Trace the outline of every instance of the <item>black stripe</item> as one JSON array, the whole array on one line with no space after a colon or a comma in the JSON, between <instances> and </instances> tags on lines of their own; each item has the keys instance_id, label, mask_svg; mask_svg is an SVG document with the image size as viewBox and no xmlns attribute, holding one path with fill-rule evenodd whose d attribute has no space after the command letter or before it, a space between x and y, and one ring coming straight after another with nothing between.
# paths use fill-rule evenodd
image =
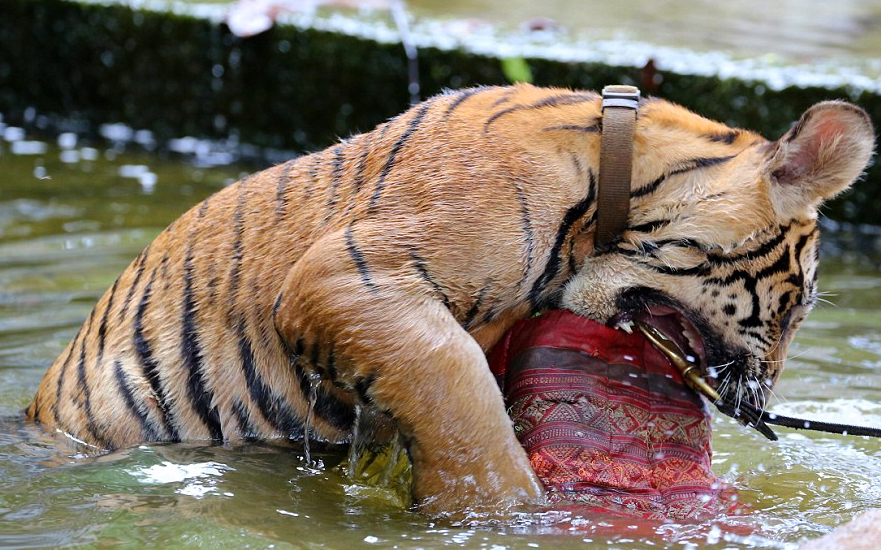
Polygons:
<instances>
[{"instance_id":1,"label":"black stripe","mask_svg":"<svg viewBox=\"0 0 881 550\"><path fill-rule=\"evenodd\" d=\"M277 297L273 305L272 314L274 320L277 315L277 314L282 302L284 293L282 290Z\"/></svg>"},{"instance_id":2,"label":"black stripe","mask_svg":"<svg viewBox=\"0 0 881 550\"><path fill-rule=\"evenodd\" d=\"M53 415L56 425L63 428L63 424L60 419L59 405L61 401L63 390L63 385L66 378L68 368L74 353L80 337L83 333L83 326L81 326L68 348L68 354L63 363L57 379L56 394L55 402L53 405Z\"/></svg>"},{"instance_id":3,"label":"black stripe","mask_svg":"<svg viewBox=\"0 0 881 550\"><path fill-rule=\"evenodd\" d=\"M638 250L628 249L620 247L615 247L612 251L619 254L631 257L643 257L648 255L654 258L658 257L657 253L662 245L681 245L687 248L696 248L702 251L701 244L686 239L684 240L670 240L658 241L658 243L648 242L640 243ZM665 264L657 265L642 261L642 265L664 275L675 276L705 276L712 271L710 266L705 262L695 266L687 268L677 268ZM704 285L708 284L705 280Z\"/></svg>"},{"instance_id":4,"label":"black stripe","mask_svg":"<svg viewBox=\"0 0 881 550\"><path fill-rule=\"evenodd\" d=\"M775 345L774 340L761 332L757 330L744 330L743 333L757 340L765 346L770 348Z\"/></svg>"},{"instance_id":5,"label":"black stripe","mask_svg":"<svg viewBox=\"0 0 881 550\"><path fill-rule=\"evenodd\" d=\"M574 131L584 133L598 133L600 130L600 126L596 124L590 126L566 124L564 125L560 125L544 127L540 130L545 131Z\"/></svg>"},{"instance_id":6,"label":"black stripe","mask_svg":"<svg viewBox=\"0 0 881 550\"><path fill-rule=\"evenodd\" d=\"M750 296L752 304L749 316L738 321L739 325L744 328L762 327L761 314L761 305L757 290L758 281L787 271L789 267L789 247L786 247L785 252L772 264L754 275L744 270L736 270L725 278L717 277L710 278L704 281L705 286L713 285L728 286L737 281L742 281L744 289Z\"/></svg>"},{"instance_id":7,"label":"black stripe","mask_svg":"<svg viewBox=\"0 0 881 550\"><path fill-rule=\"evenodd\" d=\"M290 174L296 163L296 159L291 159L285 164L277 184L275 207L276 216L280 218L284 216L287 210L288 203L287 190L287 185L290 180Z\"/></svg>"},{"instance_id":8,"label":"black stripe","mask_svg":"<svg viewBox=\"0 0 881 550\"><path fill-rule=\"evenodd\" d=\"M340 401L336 396L329 392L323 383L318 383L314 398L313 413L318 417L337 429L344 431L350 430L354 424L355 417L353 408ZM311 382L308 374L298 361L294 366L294 374L299 380L299 386L302 394L307 403L311 403ZM313 348L311 361L317 368L320 349L317 342Z\"/></svg>"},{"instance_id":9,"label":"black stripe","mask_svg":"<svg viewBox=\"0 0 881 550\"><path fill-rule=\"evenodd\" d=\"M345 242L347 250L354 262L364 284L374 294L378 294L378 288L371 278L370 273L362 253L355 244L351 224L345 229Z\"/></svg>"},{"instance_id":10,"label":"black stripe","mask_svg":"<svg viewBox=\"0 0 881 550\"><path fill-rule=\"evenodd\" d=\"M337 191L343 171L345 167L344 156L345 148L343 144L339 144L332 149L334 155L331 162L332 170L331 168L330 182L328 190L328 196L326 204L327 212L325 216L325 224L332 218L339 197Z\"/></svg>"},{"instance_id":11,"label":"black stripe","mask_svg":"<svg viewBox=\"0 0 881 550\"><path fill-rule=\"evenodd\" d=\"M400 115L376 127L379 131L379 137L378 141L381 142L385 137L392 124L392 122L397 121L400 117Z\"/></svg>"},{"instance_id":12,"label":"black stripe","mask_svg":"<svg viewBox=\"0 0 881 550\"><path fill-rule=\"evenodd\" d=\"M664 219L660 220L654 220L631 226L628 227L628 231L646 233L650 233L668 225L672 223L673 219Z\"/></svg>"},{"instance_id":13,"label":"black stripe","mask_svg":"<svg viewBox=\"0 0 881 550\"><path fill-rule=\"evenodd\" d=\"M661 176L649 184L639 188L631 192L631 198L638 198L655 192L660 185L667 179L673 176L699 169L714 166L725 162L735 157L737 155L728 155L730 156L697 158L680 163L685 165L675 169L668 173Z\"/></svg>"},{"instance_id":14,"label":"black stripe","mask_svg":"<svg viewBox=\"0 0 881 550\"><path fill-rule=\"evenodd\" d=\"M530 291L529 298L533 311L543 308L542 294L553 279L557 276L561 261L560 252L567 236L574 223L584 216L589 207L594 203L596 187L595 177L593 171L589 169L588 174L589 183L586 196L579 202L568 209L560 223L555 240L542 273L535 281Z\"/></svg>"},{"instance_id":15,"label":"black stripe","mask_svg":"<svg viewBox=\"0 0 881 550\"><path fill-rule=\"evenodd\" d=\"M450 305L450 301L443 287L432 277L428 271L425 260L418 255L415 251L410 250L409 255L414 262L414 266L420 275L422 279L429 283L432 287L434 291L438 293L441 297L445 307L449 309Z\"/></svg>"},{"instance_id":16,"label":"black stripe","mask_svg":"<svg viewBox=\"0 0 881 550\"><path fill-rule=\"evenodd\" d=\"M149 250L149 246L140 253L136 261L136 273L135 278L128 290L118 317L121 322L125 317L131 301L143 274Z\"/></svg>"},{"instance_id":17,"label":"black stripe","mask_svg":"<svg viewBox=\"0 0 881 550\"><path fill-rule=\"evenodd\" d=\"M793 254L794 260L801 270L801 264L799 260L805 247L806 247L809 241L818 231L816 227L808 233L801 236L797 242L793 250Z\"/></svg>"},{"instance_id":18,"label":"black stripe","mask_svg":"<svg viewBox=\"0 0 881 550\"><path fill-rule=\"evenodd\" d=\"M135 351L142 368L142 373L149 383L158 406L160 419L164 430L168 435L168 439L174 442L180 441L177 429L171 421L165 394L160 375L160 367L153 355L152 349L144 334L143 320L152 295L152 286L155 280L156 268L154 268L144 290L136 311L133 323L133 343Z\"/></svg>"},{"instance_id":19,"label":"black stripe","mask_svg":"<svg viewBox=\"0 0 881 550\"><path fill-rule=\"evenodd\" d=\"M251 343L245 332L243 319L238 325L239 354L246 383L251 398L271 426L291 439L300 440L304 437L304 425L284 398L276 394L265 384L257 371Z\"/></svg>"},{"instance_id":20,"label":"black stripe","mask_svg":"<svg viewBox=\"0 0 881 550\"><path fill-rule=\"evenodd\" d=\"M701 243L693 239L687 238L677 238L675 239L662 239L648 243L643 244L652 244L654 249L659 249L663 247L669 246L688 249L692 249L702 253L706 252L705 246Z\"/></svg>"},{"instance_id":21,"label":"black stripe","mask_svg":"<svg viewBox=\"0 0 881 550\"><path fill-rule=\"evenodd\" d=\"M102 319L98 331L98 348L96 358L96 365L99 369L102 361L106 343L106 335L108 319L111 310L113 306L115 294L117 290L119 282L119 278L117 278L110 290L107 305L102 316Z\"/></svg>"},{"instance_id":22,"label":"black stripe","mask_svg":"<svg viewBox=\"0 0 881 550\"><path fill-rule=\"evenodd\" d=\"M376 379L376 375L372 372L367 375L357 379L354 388L360 399L364 404L373 405L374 403L372 398L369 394Z\"/></svg>"},{"instance_id":23,"label":"black stripe","mask_svg":"<svg viewBox=\"0 0 881 550\"><path fill-rule=\"evenodd\" d=\"M461 325L466 331L471 327L482 304L483 300L491 285L487 284L480 290L476 299L466 314L461 324Z\"/></svg>"},{"instance_id":24,"label":"black stripe","mask_svg":"<svg viewBox=\"0 0 881 550\"><path fill-rule=\"evenodd\" d=\"M313 345L311 351L309 360L313 367L317 368L320 364L320 357L321 347L320 343L316 341ZM301 379L301 388L304 381L308 386L308 380Z\"/></svg>"},{"instance_id":25,"label":"black stripe","mask_svg":"<svg viewBox=\"0 0 881 550\"><path fill-rule=\"evenodd\" d=\"M756 280L762 280L772 276L788 272L790 269L790 248L787 244L782 251L779 257L770 265L757 272L755 276Z\"/></svg>"},{"instance_id":26,"label":"black stripe","mask_svg":"<svg viewBox=\"0 0 881 550\"><path fill-rule=\"evenodd\" d=\"M260 435L258 431L250 420L250 414L245 404L237 398L232 405L231 409L237 420L242 438L248 441L256 441L260 439Z\"/></svg>"},{"instance_id":27,"label":"black stripe","mask_svg":"<svg viewBox=\"0 0 881 550\"><path fill-rule=\"evenodd\" d=\"M323 152L311 154L311 162L307 171L307 178L306 185L304 189L304 194L307 201L311 196L315 186L318 183L320 175L320 170L323 164Z\"/></svg>"},{"instance_id":28,"label":"black stripe","mask_svg":"<svg viewBox=\"0 0 881 550\"><path fill-rule=\"evenodd\" d=\"M796 293L792 291L785 291L787 292L782 292L778 298L778 306L776 312L778 316L782 316L790 307L792 305L797 302L795 297Z\"/></svg>"},{"instance_id":29,"label":"black stripe","mask_svg":"<svg viewBox=\"0 0 881 550\"><path fill-rule=\"evenodd\" d=\"M705 264L702 264L687 268L678 268L666 265L661 265L647 264L644 265L659 273L672 276L704 276L710 273L711 271L710 267Z\"/></svg>"},{"instance_id":30,"label":"black stripe","mask_svg":"<svg viewBox=\"0 0 881 550\"><path fill-rule=\"evenodd\" d=\"M232 264L228 275L229 283L229 295L227 301L231 309L236 306L237 296L240 282L241 268L244 246L243 248L244 226L244 211L247 198L247 188L243 185L244 181L240 183L239 193L233 216L233 227L234 237L231 254Z\"/></svg>"},{"instance_id":31,"label":"black stripe","mask_svg":"<svg viewBox=\"0 0 881 550\"><path fill-rule=\"evenodd\" d=\"M707 140L714 142L724 143L729 145L733 143L741 134L741 130L731 130L731 131L715 134L708 134L704 136Z\"/></svg>"},{"instance_id":32,"label":"black stripe","mask_svg":"<svg viewBox=\"0 0 881 550\"><path fill-rule=\"evenodd\" d=\"M568 266L570 273L576 273L578 269L574 255L574 249L575 239L570 239L569 242L567 254L568 258Z\"/></svg>"},{"instance_id":33,"label":"black stripe","mask_svg":"<svg viewBox=\"0 0 881 550\"><path fill-rule=\"evenodd\" d=\"M136 403L134 396L129 384L127 377L119 360L114 360L114 370L118 388L131 414L137 418L141 424L142 436L143 440L148 441L155 441L159 439L159 435L153 423L149 420L148 415L142 404Z\"/></svg>"},{"instance_id":34,"label":"black stripe","mask_svg":"<svg viewBox=\"0 0 881 550\"><path fill-rule=\"evenodd\" d=\"M738 325L743 328L755 328L762 327L759 296L756 291L757 287L757 279L747 276L743 278L743 285L744 289L751 298L751 310L750 314L747 318L738 320Z\"/></svg>"},{"instance_id":35,"label":"black stripe","mask_svg":"<svg viewBox=\"0 0 881 550\"><path fill-rule=\"evenodd\" d=\"M501 117L514 112L524 110L531 110L555 106L576 104L590 101L594 101L599 97L595 94L589 93L569 93L551 96L527 105L518 104L504 109L493 114L484 124L484 132L488 131L490 126Z\"/></svg>"},{"instance_id":36,"label":"black stripe","mask_svg":"<svg viewBox=\"0 0 881 550\"><path fill-rule=\"evenodd\" d=\"M786 238L792 226L781 226L771 239L767 240L757 248L740 254L732 255L710 255L708 259L716 265L726 265L739 262L743 260L755 261L759 259L763 258L773 252Z\"/></svg>"},{"instance_id":37,"label":"black stripe","mask_svg":"<svg viewBox=\"0 0 881 550\"><path fill-rule=\"evenodd\" d=\"M514 94L516 93L516 89L509 87L507 88L499 88L504 90L501 97L493 102L489 107L494 108L509 102Z\"/></svg>"},{"instance_id":38,"label":"black stripe","mask_svg":"<svg viewBox=\"0 0 881 550\"><path fill-rule=\"evenodd\" d=\"M184 284L181 320L181 356L188 371L187 386L189 397L194 410L208 430L212 439L218 441L223 440L223 434L217 407L213 405L214 395L208 386L203 364L203 352L201 348L196 313L197 308L193 285L193 260L192 256L193 242L196 236L194 232L190 239L185 258L183 280Z\"/></svg>"},{"instance_id":39,"label":"black stripe","mask_svg":"<svg viewBox=\"0 0 881 550\"><path fill-rule=\"evenodd\" d=\"M354 189L354 194L357 194L361 189L364 183L367 161L372 151L372 133L369 133L362 136L361 143L362 147L352 184Z\"/></svg>"},{"instance_id":40,"label":"black stripe","mask_svg":"<svg viewBox=\"0 0 881 550\"><path fill-rule=\"evenodd\" d=\"M331 342L325 367L324 371L325 370L329 379L333 382L337 381L338 375L336 365L335 345Z\"/></svg>"},{"instance_id":41,"label":"black stripe","mask_svg":"<svg viewBox=\"0 0 881 550\"><path fill-rule=\"evenodd\" d=\"M454 111L466 100L472 96L488 88L469 88L458 93L456 98L448 107L442 116L445 119L449 118Z\"/></svg>"},{"instance_id":42,"label":"black stripe","mask_svg":"<svg viewBox=\"0 0 881 550\"><path fill-rule=\"evenodd\" d=\"M521 229L523 233L524 244L523 246L526 258L521 279L517 283L518 291L528 279L534 258L534 237L529 208L526 196L521 185L517 182L512 182L520 209L521 219Z\"/></svg>"},{"instance_id":43,"label":"black stripe","mask_svg":"<svg viewBox=\"0 0 881 550\"><path fill-rule=\"evenodd\" d=\"M433 103L433 98L424 102L419 108L409 123L406 129L397 141L392 147L385 165L379 175L374 192L370 200L368 209L372 211L381 196L384 189L386 179L395 164L398 154L409 139L413 135L417 129Z\"/></svg>"},{"instance_id":44,"label":"black stripe","mask_svg":"<svg viewBox=\"0 0 881 550\"><path fill-rule=\"evenodd\" d=\"M89 385L86 370L86 346L87 338L83 337L81 343L79 357L77 368L77 378L82 400L82 406L86 421L85 427L91 438L98 446L109 450L111 446L106 443L105 439L101 434L96 424L91 404L91 388ZM94 317L94 309L87 322L86 327L86 335L90 333Z\"/></svg>"}]
</instances>

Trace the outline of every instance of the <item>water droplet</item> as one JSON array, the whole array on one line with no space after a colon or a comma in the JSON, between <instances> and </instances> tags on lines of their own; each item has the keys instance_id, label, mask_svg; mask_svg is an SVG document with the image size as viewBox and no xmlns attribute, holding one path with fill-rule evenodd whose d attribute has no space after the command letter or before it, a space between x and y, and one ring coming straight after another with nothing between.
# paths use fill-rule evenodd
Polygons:
<instances>
[{"instance_id":1,"label":"water droplet","mask_svg":"<svg viewBox=\"0 0 881 550\"><path fill-rule=\"evenodd\" d=\"M304 442L303 440L305 459L307 464L312 465L310 445L311 433L311 425L314 415L314 410L317 399L317 391L322 379L318 373L313 372L309 376L309 381L310 385L307 414L304 423Z\"/></svg>"},{"instance_id":2,"label":"water droplet","mask_svg":"<svg viewBox=\"0 0 881 550\"><path fill-rule=\"evenodd\" d=\"M138 180L145 194L151 194L155 188L158 178L156 174L151 172L146 172L138 175Z\"/></svg>"},{"instance_id":3,"label":"water droplet","mask_svg":"<svg viewBox=\"0 0 881 550\"><path fill-rule=\"evenodd\" d=\"M69 164L74 164L80 161L80 155L77 150L69 149L65 149L60 152L60 159L62 163Z\"/></svg>"},{"instance_id":4,"label":"water droplet","mask_svg":"<svg viewBox=\"0 0 881 550\"><path fill-rule=\"evenodd\" d=\"M127 164L121 165L118 169L118 173L120 177L138 179L144 174L149 173L149 168L145 165L132 165Z\"/></svg>"},{"instance_id":5,"label":"water droplet","mask_svg":"<svg viewBox=\"0 0 881 550\"><path fill-rule=\"evenodd\" d=\"M45 154L48 148L47 144L41 141L23 140L18 141L12 141L11 152L16 155L40 155Z\"/></svg>"},{"instance_id":6,"label":"water droplet","mask_svg":"<svg viewBox=\"0 0 881 550\"><path fill-rule=\"evenodd\" d=\"M114 124L104 124L100 126L99 131L101 136L110 141L123 142L131 141L134 133L133 128L121 123L116 123Z\"/></svg>"},{"instance_id":7,"label":"water droplet","mask_svg":"<svg viewBox=\"0 0 881 550\"><path fill-rule=\"evenodd\" d=\"M367 543L374 544L378 542L380 542L379 541L378 537L370 535L368 535L362 540Z\"/></svg>"},{"instance_id":8,"label":"water droplet","mask_svg":"<svg viewBox=\"0 0 881 550\"><path fill-rule=\"evenodd\" d=\"M64 132L59 134L57 138L57 145L63 149L71 149L77 146L78 137L75 133L69 132Z\"/></svg>"},{"instance_id":9,"label":"water droplet","mask_svg":"<svg viewBox=\"0 0 881 550\"><path fill-rule=\"evenodd\" d=\"M708 532L706 538L708 544L717 544L721 539L722 531L717 525L713 525Z\"/></svg>"},{"instance_id":10,"label":"water droplet","mask_svg":"<svg viewBox=\"0 0 881 550\"><path fill-rule=\"evenodd\" d=\"M3 133L3 138L8 142L13 142L23 140L25 137L25 133L23 128L15 127L6 127Z\"/></svg>"},{"instance_id":11,"label":"water droplet","mask_svg":"<svg viewBox=\"0 0 881 550\"><path fill-rule=\"evenodd\" d=\"M98 159L99 153L97 149L89 147L84 147L80 149L80 155L83 160L88 161L95 161Z\"/></svg>"}]
</instances>

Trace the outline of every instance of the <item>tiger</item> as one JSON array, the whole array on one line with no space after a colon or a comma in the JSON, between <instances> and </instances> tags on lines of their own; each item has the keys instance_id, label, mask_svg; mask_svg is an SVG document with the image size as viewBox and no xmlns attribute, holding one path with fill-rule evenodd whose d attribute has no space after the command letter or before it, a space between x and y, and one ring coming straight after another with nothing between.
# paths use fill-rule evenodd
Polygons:
<instances>
[{"instance_id":1,"label":"tiger","mask_svg":"<svg viewBox=\"0 0 881 550\"><path fill-rule=\"evenodd\" d=\"M598 93L520 84L443 92L360 135L243 178L196 205L160 233L120 275L43 378L25 415L43 427L105 451L147 442L272 440L350 442L359 409L393 420L413 464L413 497L425 513L541 504L544 491L518 442L485 354L515 322L558 306L604 323L621 323L647 312L698 356L702 372L724 393L755 403L775 385L794 332L817 299L818 207L859 179L872 155L875 130L863 109L840 100L817 103L777 141L706 119L663 98L641 98L634 133L629 214L625 230L609 244L595 245L602 108Z\"/></svg>"}]
</instances>

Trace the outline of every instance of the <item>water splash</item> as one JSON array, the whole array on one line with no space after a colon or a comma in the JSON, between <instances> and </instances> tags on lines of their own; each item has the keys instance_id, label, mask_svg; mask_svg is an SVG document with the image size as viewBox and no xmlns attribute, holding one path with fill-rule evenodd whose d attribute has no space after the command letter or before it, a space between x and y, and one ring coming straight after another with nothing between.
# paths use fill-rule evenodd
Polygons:
<instances>
[{"instance_id":1,"label":"water splash","mask_svg":"<svg viewBox=\"0 0 881 550\"><path fill-rule=\"evenodd\" d=\"M361 440L362 434L361 424L362 412L362 407L360 403L356 403L354 407L355 419L353 425L353 430L347 456L347 463L346 474L349 479L354 479L356 475L355 467L357 463L359 454L359 448L362 444Z\"/></svg>"},{"instance_id":2,"label":"water splash","mask_svg":"<svg viewBox=\"0 0 881 550\"><path fill-rule=\"evenodd\" d=\"M314 410L317 400L317 396L318 388L321 383L321 378L320 374L312 372L309 376L309 393L307 414L304 423L304 437L303 444L305 459L308 466L313 465L310 447L310 442L312 435L312 424L314 416Z\"/></svg>"}]
</instances>

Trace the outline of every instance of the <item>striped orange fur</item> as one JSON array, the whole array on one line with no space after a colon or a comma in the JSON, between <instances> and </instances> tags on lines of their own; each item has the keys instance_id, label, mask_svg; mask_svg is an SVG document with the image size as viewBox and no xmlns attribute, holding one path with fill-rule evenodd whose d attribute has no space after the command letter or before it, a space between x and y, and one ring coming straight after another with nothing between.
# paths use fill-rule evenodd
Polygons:
<instances>
[{"instance_id":1,"label":"striped orange fur","mask_svg":"<svg viewBox=\"0 0 881 550\"><path fill-rule=\"evenodd\" d=\"M47 373L27 413L30 418L106 450L146 441L302 439L311 390L315 399L311 438L340 443L350 439L356 402L391 417L404 435L415 467L415 496L428 511L539 501L543 493L515 436L483 354L515 321L559 303L602 322L646 296L660 295L681 307L718 339L715 361L737 360L743 379L776 380L790 335L815 299L816 207L859 177L871 154L874 136L864 112L846 103L831 102L812 107L788 135L775 142L707 120L661 99L641 102L636 134L629 230L609 250L593 250L593 230L601 125L600 98L594 93L520 86L469 89L433 97L370 132L250 176L198 204L161 233L118 278Z\"/></svg>"}]
</instances>

